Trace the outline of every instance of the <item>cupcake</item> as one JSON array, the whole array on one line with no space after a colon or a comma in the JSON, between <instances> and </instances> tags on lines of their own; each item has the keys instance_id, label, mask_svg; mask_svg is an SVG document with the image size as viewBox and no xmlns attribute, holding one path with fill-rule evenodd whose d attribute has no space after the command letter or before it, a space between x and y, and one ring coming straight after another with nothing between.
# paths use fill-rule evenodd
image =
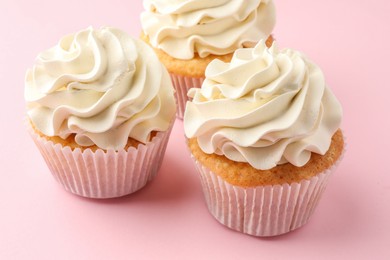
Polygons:
<instances>
[{"instance_id":1,"label":"cupcake","mask_svg":"<svg viewBox=\"0 0 390 260\"><path fill-rule=\"evenodd\" d=\"M176 98L178 105L177 118L183 119L185 104L188 99L187 94L188 90L195 87L199 88L204 80L206 66L214 59L219 59L226 62L230 61L235 50L244 47L252 47L261 39L268 39L266 43L271 44L273 40L271 35L275 22L275 7L272 0L233 0L201 1L197 0L181 1L143 0L145 10L141 15L141 21L143 29L141 38L154 48L160 60L166 67L171 76L176 93Z\"/></svg>"},{"instance_id":2,"label":"cupcake","mask_svg":"<svg viewBox=\"0 0 390 260\"><path fill-rule=\"evenodd\" d=\"M159 170L165 151L175 117L176 109L172 84L166 70L150 47L140 40L132 38L122 31L112 28L104 28L98 29L88 28L74 34L63 37L57 45L39 54L33 67L27 71L25 82L25 98L27 105L27 127L33 139L45 160L54 178L63 185L66 190L81 196L93 198L109 198L123 196L141 189Z\"/></svg>"},{"instance_id":3,"label":"cupcake","mask_svg":"<svg viewBox=\"0 0 390 260\"><path fill-rule=\"evenodd\" d=\"M190 152L200 175L205 197L210 213L221 223L230 228L246 234L257 236L275 236L294 230L307 223L315 208L333 171L341 159L344 149L344 139L340 127L342 112L341 106L326 84L321 69L299 52L291 49L278 50L275 44L270 48L261 40L254 48L238 49L234 54L230 64L217 60L212 61L206 69L206 78L200 90L193 88L188 92L193 101L187 103L184 119L184 126Z\"/></svg>"}]
</instances>

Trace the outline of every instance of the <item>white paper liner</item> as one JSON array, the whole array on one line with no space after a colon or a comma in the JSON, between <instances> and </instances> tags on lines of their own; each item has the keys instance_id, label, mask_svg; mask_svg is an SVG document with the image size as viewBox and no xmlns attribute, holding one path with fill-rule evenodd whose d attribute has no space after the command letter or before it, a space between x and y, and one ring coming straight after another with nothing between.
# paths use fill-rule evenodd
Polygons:
<instances>
[{"instance_id":1,"label":"white paper liner","mask_svg":"<svg viewBox=\"0 0 390 260\"><path fill-rule=\"evenodd\" d=\"M302 226L308 221L315 209L332 173L342 159L342 155L332 167L317 175L308 180L303 180L297 183L278 185L261 186L250 188L246 188L230 184L224 180L219 176L205 167L192 156L191 156L200 174L200 176L206 203L211 214L222 224L234 230L250 235L263 237L280 235L289 232Z\"/></svg>"},{"instance_id":2,"label":"white paper liner","mask_svg":"<svg viewBox=\"0 0 390 260\"><path fill-rule=\"evenodd\" d=\"M189 89L194 88L200 88L205 78L203 77L198 78L192 77L188 77L170 73L171 79L174 87L176 91L175 92L175 96L177 103L177 118L182 119L183 119L186 105L186 103L188 100L187 92L188 94Z\"/></svg>"},{"instance_id":3,"label":"white paper liner","mask_svg":"<svg viewBox=\"0 0 390 260\"><path fill-rule=\"evenodd\" d=\"M137 148L131 147L126 151L123 149L119 151L98 149L94 153L89 149L82 151L78 148L73 150L69 147L64 147L60 144L56 144L41 137L30 127L29 132L45 160L52 174L57 181L63 185L66 190L78 195L91 198L111 198L118 197L130 194L140 189L157 174L162 162L173 124L166 132L159 132L148 144L140 144Z\"/></svg>"}]
</instances>

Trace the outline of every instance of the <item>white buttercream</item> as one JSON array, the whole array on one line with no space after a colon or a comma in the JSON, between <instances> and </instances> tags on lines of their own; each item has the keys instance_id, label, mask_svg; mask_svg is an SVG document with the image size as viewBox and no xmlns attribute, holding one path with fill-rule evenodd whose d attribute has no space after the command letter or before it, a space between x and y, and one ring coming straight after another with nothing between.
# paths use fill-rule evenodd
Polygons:
<instances>
[{"instance_id":1,"label":"white buttercream","mask_svg":"<svg viewBox=\"0 0 390 260\"><path fill-rule=\"evenodd\" d=\"M184 120L185 133L188 138L196 137L200 148L206 153L224 155L231 160L239 162L247 162L257 169L269 169L279 164L289 162L297 166L302 166L308 162L312 152L323 154L329 149L331 138L340 125L342 114L341 106L331 91L326 85L322 71L302 54L290 49L279 51L274 44L269 50L263 40L254 48L240 49L235 52L231 63L225 63L219 60L212 61L206 69L206 79L200 89L190 89L189 96L194 99L187 104Z\"/></svg>"},{"instance_id":2,"label":"white buttercream","mask_svg":"<svg viewBox=\"0 0 390 260\"><path fill-rule=\"evenodd\" d=\"M65 139L71 134L75 134L75 141L82 146L89 146L95 144L99 147L105 149L111 148L117 150L126 146L129 137L144 143L149 142L151 131L164 131L168 129L175 112L175 105L172 86L168 73L158 60L152 49L140 40L134 39L122 31L112 28L104 28L97 30L89 28L72 35L64 36L56 46L39 54L33 68L27 71L25 85L25 98L27 102L28 115L33 124L39 131L48 136L58 136Z\"/></svg>"},{"instance_id":3,"label":"white buttercream","mask_svg":"<svg viewBox=\"0 0 390 260\"><path fill-rule=\"evenodd\" d=\"M141 20L144 33L148 36L151 44L155 47L161 49L174 58L183 59L192 59L197 52L202 59L210 54L221 55L231 53L238 48L252 44L252 46L257 43L260 39L266 39L271 33L275 24L275 7L272 0L191 0L184 1L175 0L144 0L144 6L145 10L141 15Z\"/></svg>"}]
</instances>

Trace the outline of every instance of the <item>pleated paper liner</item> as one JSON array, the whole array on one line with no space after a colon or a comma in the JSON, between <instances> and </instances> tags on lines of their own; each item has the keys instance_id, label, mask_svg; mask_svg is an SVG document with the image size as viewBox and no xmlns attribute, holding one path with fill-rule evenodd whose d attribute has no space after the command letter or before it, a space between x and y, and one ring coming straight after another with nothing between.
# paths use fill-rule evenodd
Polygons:
<instances>
[{"instance_id":1,"label":"pleated paper liner","mask_svg":"<svg viewBox=\"0 0 390 260\"><path fill-rule=\"evenodd\" d=\"M312 215L327 185L329 179L332 174L341 160L342 155L332 167L317 175L308 180L303 180L297 183L278 185L260 186L251 188L246 188L230 184L224 180L219 176L205 167L192 156L200 176L206 203L211 214L222 224L234 230L250 235L264 237L280 235L296 229L306 224Z\"/></svg>"},{"instance_id":2,"label":"pleated paper liner","mask_svg":"<svg viewBox=\"0 0 390 260\"><path fill-rule=\"evenodd\" d=\"M172 127L172 125L166 132L159 132L148 144L140 144L137 148L131 147L126 150L123 149L119 151L98 149L93 153L89 148L83 151L78 148L73 150L69 147L64 147L60 144L56 144L41 137L29 126L29 131L31 136L45 160L53 176L67 191L84 197L95 198L111 198L118 197L130 194L144 187L157 173L162 163Z\"/></svg>"},{"instance_id":3,"label":"pleated paper liner","mask_svg":"<svg viewBox=\"0 0 390 260\"><path fill-rule=\"evenodd\" d=\"M194 88L200 88L205 78L204 77L198 78L183 76L171 73L170 72L171 79L174 87L176 91L175 92L175 96L177 104L177 118L182 119L183 119L186 105L186 103L188 100L187 92L188 94L189 89Z\"/></svg>"}]
</instances>

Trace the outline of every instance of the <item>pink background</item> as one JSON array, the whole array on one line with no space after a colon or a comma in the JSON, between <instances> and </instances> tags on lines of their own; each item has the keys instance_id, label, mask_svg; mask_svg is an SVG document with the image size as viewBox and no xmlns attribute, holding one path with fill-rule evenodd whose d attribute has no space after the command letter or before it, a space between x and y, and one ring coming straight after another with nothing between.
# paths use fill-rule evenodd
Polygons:
<instances>
[{"instance_id":1,"label":"pink background","mask_svg":"<svg viewBox=\"0 0 390 260\"><path fill-rule=\"evenodd\" d=\"M390 168L389 164L390 100L389 74L390 46L389 28L390 4L385 0L371 2L350 0L319 1L307 0L294 1L276 0L278 19L274 34L281 47L292 47L304 52L323 68L329 85L343 104L344 110L343 128L348 138L348 149L344 160L333 177L311 221L301 229L280 237L261 239L234 232L217 223L207 210L202 194L199 180L185 147L181 120L176 122L162 167L156 179L141 191L124 198L100 201L81 198L64 191L53 179L40 155L24 128L23 121L25 114L23 94L25 70L32 65L37 53L56 44L60 37L91 25L97 27L109 25L121 28L136 37L140 34L139 15L142 9L142 1L102 1L80 0L57 1L1 0L0 5L0 56L0 78L3 90L0 106L1 133L0 146L0 259L286 259L390 259Z\"/></svg>"}]
</instances>

